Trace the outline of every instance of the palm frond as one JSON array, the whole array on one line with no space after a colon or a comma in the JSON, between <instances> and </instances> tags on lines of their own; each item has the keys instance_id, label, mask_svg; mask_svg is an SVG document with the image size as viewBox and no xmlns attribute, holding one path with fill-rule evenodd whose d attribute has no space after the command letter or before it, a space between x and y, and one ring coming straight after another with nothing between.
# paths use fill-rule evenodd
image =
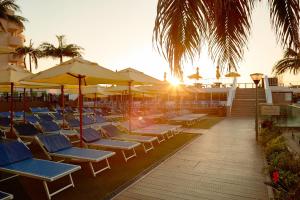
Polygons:
<instances>
[{"instance_id":1,"label":"palm frond","mask_svg":"<svg viewBox=\"0 0 300 200\"><path fill-rule=\"evenodd\" d=\"M298 57L296 58L285 58L277 62L275 66L273 68L273 73L280 75L284 73L289 72L294 74L298 74L300 71L300 58Z\"/></svg>"},{"instance_id":2,"label":"palm frond","mask_svg":"<svg viewBox=\"0 0 300 200\"><path fill-rule=\"evenodd\" d=\"M177 76L182 76L182 64L188 58L193 60L194 57L199 54L201 48L202 40L206 32L208 15L206 10L205 1L183 0L158 0L157 12L153 34L153 40L159 52L168 60L170 67L172 73Z\"/></svg>"},{"instance_id":3,"label":"palm frond","mask_svg":"<svg viewBox=\"0 0 300 200\"><path fill-rule=\"evenodd\" d=\"M4 8L6 10L10 9L11 10L16 11L20 11L20 7L15 3L15 0L0 0L0 8Z\"/></svg>"},{"instance_id":4,"label":"palm frond","mask_svg":"<svg viewBox=\"0 0 300 200\"><path fill-rule=\"evenodd\" d=\"M284 58L293 57L297 57L298 55L298 53L294 50L290 48L287 48L284 53Z\"/></svg>"},{"instance_id":5,"label":"palm frond","mask_svg":"<svg viewBox=\"0 0 300 200\"><path fill-rule=\"evenodd\" d=\"M251 15L254 5L253 0L238 0L240 1L225 0L221 1L217 0L213 0L209 5L210 16L209 23L210 28L209 31L209 52L214 61L218 63L221 68L228 67L228 71L232 70L231 67L236 71L237 64L242 58L244 53L244 49L246 46L251 26Z\"/></svg>"},{"instance_id":6,"label":"palm frond","mask_svg":"<svg viewBox=\"0 0 300 200\"><path fill-rule=\"evenodd\" d=\"M17 15L8 15L7 19L12 22L16 24L22 28L24 29L25 28L24 23L25 22L29 21L25 18L21 16Z\"/></svg>"},{"instance_id":7,"label":"palm frond","mask_svg":"<svg viewBox=\"0 0 300 200\"><path fill-rule=\"evenodd\" d=\"M278 39L284 47L290 48L290 47L294 48L298 48L300 47L299 40L299 1L297 0L268 0L270 9L270 14L271 22L272 26L276 33Z\"/></svg>"},{"instance_id":8,"label":"palm frond","mask_svg":"<svg viewBox=\"0 0 300 200\"><path fill-rule=\"evenodd\" d=\"M273 73L280 75L289 71L290 73L297 74L299 71L300 73L300 53L291 48L289 48L285 50L285 51L283 59L279 60L275 65L273 68Z\"/></svg>"}]
</instances>

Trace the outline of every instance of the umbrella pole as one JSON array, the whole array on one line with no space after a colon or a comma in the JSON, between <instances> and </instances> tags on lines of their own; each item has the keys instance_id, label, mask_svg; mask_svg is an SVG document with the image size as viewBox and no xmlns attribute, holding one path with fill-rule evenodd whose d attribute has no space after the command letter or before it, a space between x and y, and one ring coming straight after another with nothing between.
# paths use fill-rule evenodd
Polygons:
<instances>
[{"instance_id":1,"label":"umbrella pole","mask_svg":"<svg viewBox=\"0 0 300 200\"><path fill-rule=\"evenodd\" d=\"M64 102L64 85L61 85L61 101L62 115L63 119L62 124L63 129L65 126L65 122L64 107L65 107Z\"/></svg>"},{"instance_id":2,"label":"umbrella pole","mask_svg":"<svg viewBox=\"0 0 300 200\"><path fill-rule=\"evenodd\" d=\"M23 91L23 123L25 123L26 111L25 112L26 108L26 88L24 88Z\"/></svg>"},{"instance_id":3,"label":"umbrella pole","mask_svg":"<svg viewBox=\"0 0 300 200\"><path fill-rule=\"evenodd\" d=\"M14 84L12 81L10 85L11 86L11 90L10 103L10 133L13 134L13 117L14 119L13 111L14 107L13 102L13 98Z\"/></svg>"},{"instance_id":4,"label":"umbrella pole","mask_svg":"<svg viewBox=\"0 0 300 200\"><path fill-rule=\"evenodd\" d=\"M82 98L81 83L83 77L79 75L78 77L79 83L79 110L80 126L80 144L81 148L83 145L83 141L82 137L83 139L82 135L83 137L82 121Z\"/></svg>"},{"instance_id":5,"label":"umbrella pole","mask_svg":"<svg viewBox=\"0 0 300 200\"><path fill-rule=\"evenodd\" d=\"M93 109L94 113L94 117L96 117L96 106L97 94L95 92L94 97L94 111Z\"/></svg>"},{"instance_id":6,"label":"umbrella pole","mask_svg":"<svg viewBox=\"0 0 300 200\"><path fill-rule=\"evenodd\" d=\"M131 82L128 82L128 91L129 95L128 96L129 100L128 104L129 102L128 109L129 124L129 133L131 133L131 124L132 126L131 121L132 107L131 91Z\"/></svg>"}]
</instances>

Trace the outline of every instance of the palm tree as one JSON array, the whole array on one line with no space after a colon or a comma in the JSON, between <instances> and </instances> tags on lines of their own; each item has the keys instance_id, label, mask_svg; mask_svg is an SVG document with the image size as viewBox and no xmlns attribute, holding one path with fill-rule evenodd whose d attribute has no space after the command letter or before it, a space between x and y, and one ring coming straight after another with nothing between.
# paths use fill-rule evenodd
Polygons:
<instances>
[{"instance_id":1,"label":"palm tree","mask_svg":"<svg viewBox=\"0 0 300 200\"><path fill-rule=\"evenodd\" d=\"M209 48L209 53L212 58L221 68L236 69L244 54L244 50L247 44L251 28L251 16L256 3L261 3L263 0L158 0L157 12L153 34L153 41L161 54L168 60L171 69L174 74L181 76L181 71L183 63L188 59L193 60L201 51L203 44L208 44ZM299 49L299 4L298 0L268 0L272 27L275 31L278 40L282 44L283 48L290 48Z\"/></svg>"},{"instance_id":2,"label":"palm tree","mask_svg":"<svg viewBox=\"0 0 300 200\"><path fill-rule=\"evenodd\" d=\"M59 58L61 64L63 61L63 57L72 57L70 58L81 56L81 52L83 49L83 48L75 44L66 44L64 35L57 35L58 45L57 47L51 44L46 42L41 44L39 48L41 51L41 55L42 57L46 57Z\"/></svg>"},{"instance_id":3,"label":"palm tree","mask_svg":"<svg viewBox=\"0 0 300 200\"><path fill-rule=\"evenodd\" d=\"M283 59L279 60L275 65L273 68L273 73L277 74L275 75L280 75L288 71L291 73L296 74L300 72L300 54L299 50L297 51L294 50L290 48L289 48L285 51Z\"/></svg>"},{"instance_id":4,"label":"palm tree","mask_svg":"<svg viewBox=\"0 0 300 200\"><path fill-rule=\"evenodd\" d=\"M32 63L34 63L35 67L36 70L38 66L38 59L41 55L41 53L39 49L33 47L33 43L31 39L30 41L29 44L30 45L17 48L13 54L13 55L18 56L23 56L25 68L27 68L26 65L26 58L28 55L29 63L29 69L31 73L32 71Z\"/></svg>"},{"instance_id":5,"label":"palm tree","mask_svg":"<svg viewBox=\"0 0 300 200\"><path fill-rule=\"evenodd\" d=\"M15 3L15 0L0 0L0 18L3 19L10 21L17 24L18 25L23 28L24 28L24 22L28 20L27 19L21 16L13 14L10 14L9 11L10 10L15 12L20 11L20 7ZM3 30L6 31L2 23L0 21L0 25Z\"/></svg>"}]
</instances>

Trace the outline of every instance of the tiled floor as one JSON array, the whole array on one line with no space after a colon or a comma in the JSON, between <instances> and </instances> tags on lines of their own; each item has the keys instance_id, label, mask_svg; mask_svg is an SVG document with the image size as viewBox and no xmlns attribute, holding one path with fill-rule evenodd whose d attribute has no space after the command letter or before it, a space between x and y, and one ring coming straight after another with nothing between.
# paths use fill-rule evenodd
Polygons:
<instances>
[{"instance_id":1,"label":"tiled floor","mask_svg":"<svg viewBox=\"0 0 300 200\"><path fill-rule=\"evenodd\" d=\"M155 169L115 197L116 200L144 200L153 199L176 200L208 199L213 200L222 200L267 199L267 192L265 184L264 186L263 161L261 151L255 141L254 126L254 121L251 119L241 119L227 118L202 135L182 150L178 152Z\"/></svg>"}]
</instances>

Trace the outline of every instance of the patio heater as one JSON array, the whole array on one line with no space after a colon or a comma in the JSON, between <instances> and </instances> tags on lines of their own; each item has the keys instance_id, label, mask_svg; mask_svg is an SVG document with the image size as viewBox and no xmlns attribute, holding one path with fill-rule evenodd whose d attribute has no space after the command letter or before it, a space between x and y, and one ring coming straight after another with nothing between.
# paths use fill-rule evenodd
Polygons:
<instances>
[{"instance_id":1,"label":"patio heater","mask_svg":"<svg viewBox=\"0 0 300 200\"><path fill-rule=\"evenodd\" d=\"M258 141L258 85L260 81L262 78L263 74L259 73L253 73L255 74L250 74L251 77L255 85L256 89L256 101L255 105L256 109L255 116L255 127L256 141Z\"/></svg>"}]
</instances>

